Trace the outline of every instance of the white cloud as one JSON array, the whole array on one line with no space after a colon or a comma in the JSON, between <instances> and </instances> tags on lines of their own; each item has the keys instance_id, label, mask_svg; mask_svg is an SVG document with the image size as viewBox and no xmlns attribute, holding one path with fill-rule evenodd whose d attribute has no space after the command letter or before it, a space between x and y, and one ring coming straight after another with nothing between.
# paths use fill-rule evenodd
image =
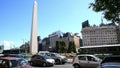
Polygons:
<instances>
[{"instance_id":1,"label":"white cloud","mask_svg":"<svg viewBox=\"0 0 120 68\"><path fill-rule=\"evenodd\" d=\"M3 42L4 48L4 50L7 50L12 48L13 44L13 42L4 40Z\"/></svg>"}]
</instances>

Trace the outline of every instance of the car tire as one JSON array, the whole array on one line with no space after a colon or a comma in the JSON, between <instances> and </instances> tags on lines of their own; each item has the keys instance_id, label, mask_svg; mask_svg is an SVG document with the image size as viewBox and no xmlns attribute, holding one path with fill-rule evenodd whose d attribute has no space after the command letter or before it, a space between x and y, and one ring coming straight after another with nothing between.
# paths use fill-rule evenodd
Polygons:
<instances>
[{"instance_id":1,"label":"car tire","mask_svg":"<svg viewBox=\"0 0 120 68\"><path fill-rule=\"evenodd\" d=\"M74 68L80 68L80 65L76 64L75 63Z\"/></svg>"},{"instance_id":2,"label":"car tire","mask_svg":"<svg viewBox=\"0 0 120 68\"><path fill-rule=\"evenodd\" d=\"M57 63L55 64L60 64L60 60L57 59L55 62Z\"/></svg>"},{"instance_id":3,"label":"car tire","mask_svg":"<svg viewBox=\"0 0 120 68\"><path fill-rule=\"evenodd\" d=\"M48 65L45 63L43 63L43 67L46 67Z\"/></svg>"},{"instance_id":4,"label":"car tire","mask_svg":"<svg viewBox=\"0 0 120 68\"><path fill-rule=\"evenodd\" d=\"M30 60L29 64L32 65L32 62Z\"/></svg>"},{"instance_id":5,"label":"car tire","mask_svg":"<svg viewBox=\"0 0 120 68\"><path fill-rule=\"evenodd\" d=\"M65 64L65 62L62 62L62 64Z\"/></svg>"}]
</instances>

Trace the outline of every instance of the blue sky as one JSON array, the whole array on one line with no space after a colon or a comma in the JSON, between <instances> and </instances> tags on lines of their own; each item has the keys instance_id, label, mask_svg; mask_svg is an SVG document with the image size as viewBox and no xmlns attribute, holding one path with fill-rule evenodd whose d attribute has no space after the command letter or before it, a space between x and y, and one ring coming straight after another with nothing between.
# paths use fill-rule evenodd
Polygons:
<instances>
[{"instance_id":1,"label":"blue sky","mask_svg":"<svg viewBox=\"0 0 120 68\"><path fill-rule=\"evenodd\" d=\"M82 25L80 24L86 20L89 20L89 22L92 26L94 24L99 25L101 22L101 13L97 13L88 8L89 7L89 3L93 2L95 0L36 0L38 4L38 35L42 38L46 37L53 32L60 30L60 31L65 32L80 33ZM10 48L10 46L8 47L7 45L11 45L11 47L19 47L23 42L23 38L24 40L24 42L29 41L30 37L30 31L31 27L32 15L33 4L34 0L0 0L0 35L0 45L4 44L8 44L5 46L9 48Z\"/></svg>"}]
</instances>

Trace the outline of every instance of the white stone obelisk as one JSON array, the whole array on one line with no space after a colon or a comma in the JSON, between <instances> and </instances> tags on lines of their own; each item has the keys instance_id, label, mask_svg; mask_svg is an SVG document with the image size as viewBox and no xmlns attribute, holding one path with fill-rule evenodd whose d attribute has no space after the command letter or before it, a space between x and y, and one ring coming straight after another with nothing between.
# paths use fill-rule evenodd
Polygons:
<instances>
[{"instance_id":1,"label":"white stone obelisk","mask_svg":"<svg viewBox=\"0 0 120 68\"><path fill-rule=\"evenodd\" d=\"M33 54L39 53L38 52L38 47L37 34L37 4L36 0L34 2L33 8L32 21L31 29L31 33L30 46L30 53Z\"/></svg>"}]
</instances>

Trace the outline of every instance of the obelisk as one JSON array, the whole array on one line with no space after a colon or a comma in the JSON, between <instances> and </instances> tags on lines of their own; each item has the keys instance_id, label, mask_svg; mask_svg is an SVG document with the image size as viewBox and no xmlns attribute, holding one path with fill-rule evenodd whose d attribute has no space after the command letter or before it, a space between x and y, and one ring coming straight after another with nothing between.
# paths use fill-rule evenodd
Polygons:
<instances>
[{"instance_id":1,"label":"obelisk","mask_svg":"<svg viewBox=\"0 0 120 68\"><path fill-rule=\"evenodd\" d=\"M37 35L37 4L36 0L34 2L33 8L32 19L31 32L30 45L30 53L32 54L36 54L38 52L38 48Z\"/></svg>"}]
</instances>

